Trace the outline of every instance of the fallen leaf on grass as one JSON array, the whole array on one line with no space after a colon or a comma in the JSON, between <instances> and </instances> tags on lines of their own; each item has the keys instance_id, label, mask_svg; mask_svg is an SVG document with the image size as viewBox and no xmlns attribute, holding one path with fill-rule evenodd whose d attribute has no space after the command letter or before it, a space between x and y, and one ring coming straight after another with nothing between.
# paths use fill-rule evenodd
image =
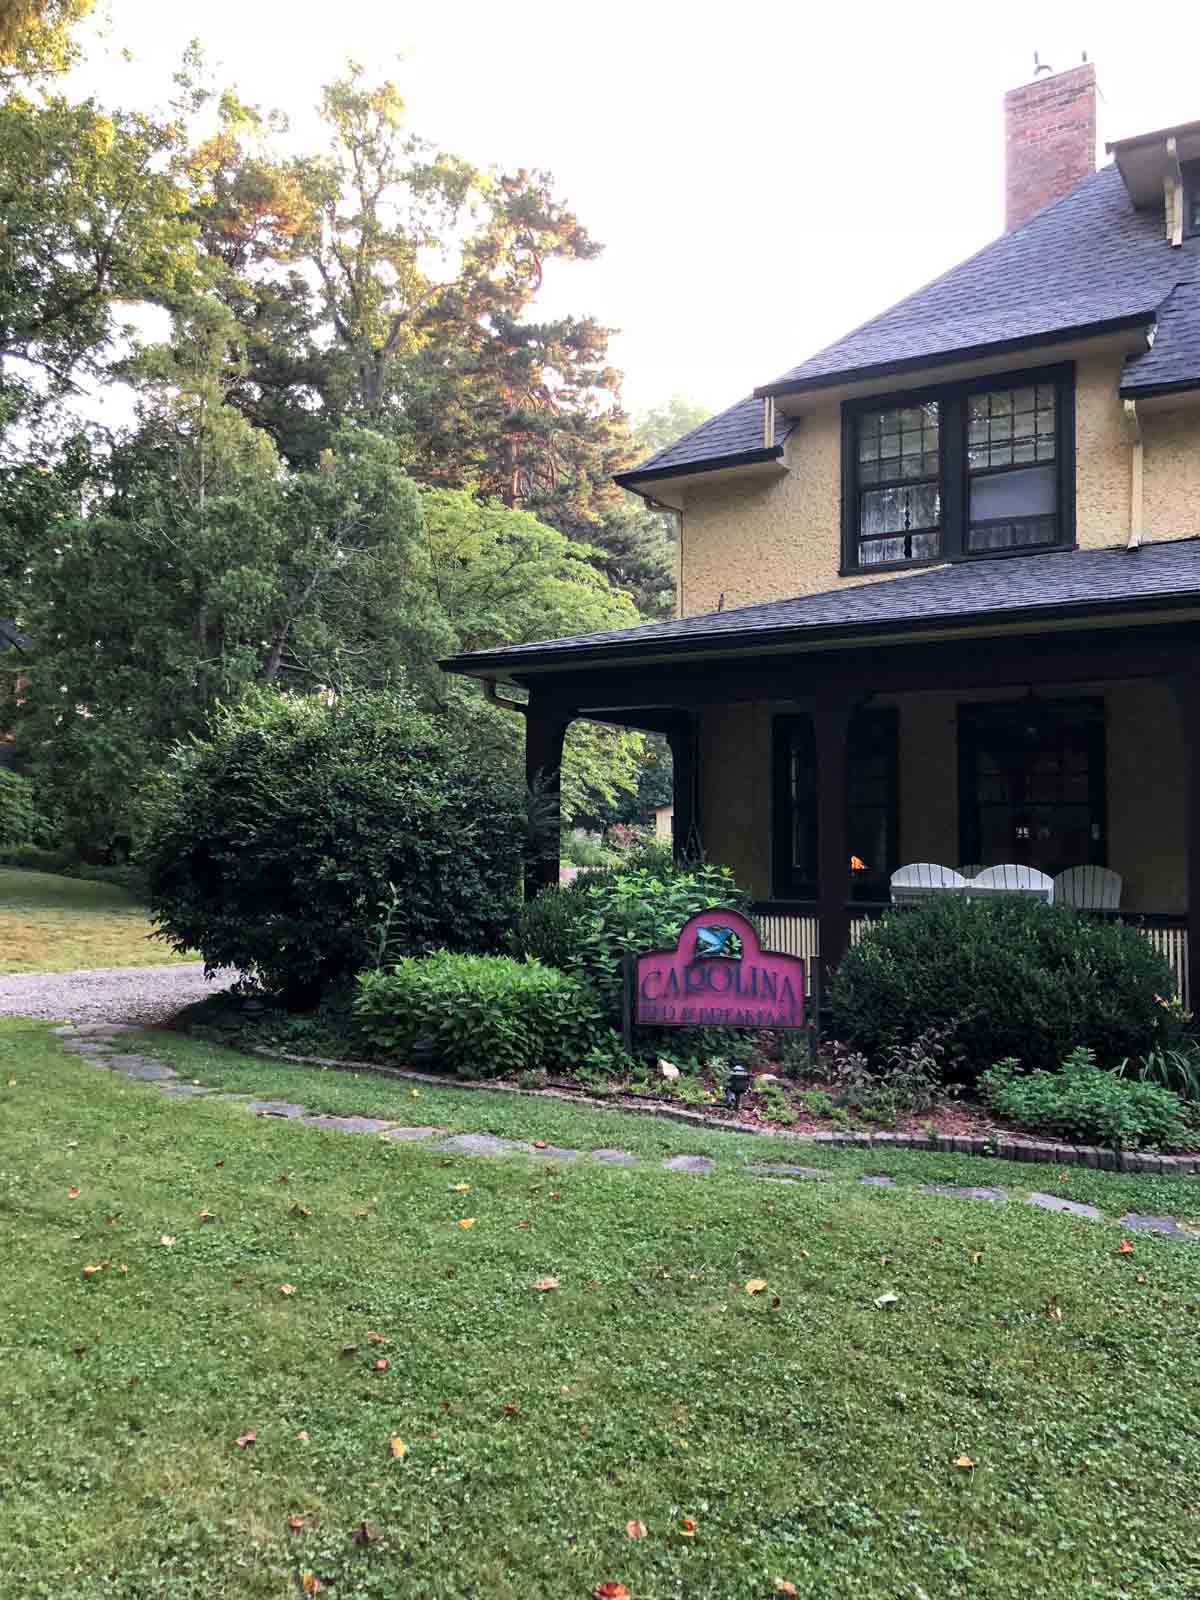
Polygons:
<instances>
[{"instance_id":1,"label":"fallen leaf on grass","mask_svg":"<svg viewBox=\"0 0 1200 1600\"><path fill-rule=\"evenodd\" d=\"M304 1219L311 1218L313 1214L311 1209L297 1202L293 1204L289 1210L289 1215L297 1218Z\"/></svg>"},{"instance_id":2,"label":"fallen leaf on grass","mask_svg":"<svg viewBox=\"0 0 1200 1600\"><path fill-rule=\"evenodd\" d=\"M215 1167L219 1169L225 1167L225 1162L223 1159L215 1162Z\"/></svg>"},{"instance_id":3,"label":"fallen leaf on grass","mask_svg":"<svg viewBox=\"0 0 1200 1600\"><path fill-rule=\"evenodd\" d=\"M172 1247L176 1242L176 1237L163 1234L160 1238L160 1244L165 1247Z\"/></svg>"},{"instance_id":4,"label":"fallen leaf on grass","mask_svg":"<svg viewBox=\"0 0 1200 1600\"><path fill-rule=\"evenodd\" d=\"M281 1294L288 1296L296 1294L296 1286L289 1283L279 1285Z\"/></svg>"},{"instance_id":5,"label":"fallen leaf on grass","mask_svg":"<svg viewBox=\"0 0 1200 1600\"><path fill-rule=\"evenodd\" d=\"M750 1295L758 1294L767 1288L767 1281L760 1278L753 1278L745 1283L745 1292Z\"/></svg>"},{"instance_id":6,"label":"fallen leaf on grass","mask_svg":"<svg viewBox=\"0 0 1200 1600\"><path fill-rule=\"evenodd\" d=\"M376 1371L385 1372L389 1370L390 1362L385 1358L379 1358L374 1365Z\"/></svg>"},{"instance_id":7,"label":"fallen leaf on grass","mask_svg":"<svg viewBox=\"0 0 1200 1600\"><path fill-rule=\"evenodd\" d=\"M777 1578L774 1584L775 1593L791 1596L796 1596L798 1592L796 1585L789 1581Z\"/></svg>"},{"instance_id":8,"label":"fallen leaf on grass","mask_svg":"<svg viewBox=\"0 0 1200 1600\"><path fill-rule=\"evenodd\" d=\"M321 1592L324 1588L322 1581L311 1571L305 1570L301 1575L301 1587L304 1594L313 1595Z\"/></svg>"},{"instance_id":9,"label":"fallen leaf on grass","mask_svg":"<svg viewBox=\"0 0 1200 1600\"><path fill-rule=\"evenodd\" d=\"M1121 1255L1128 1255L1133 1253L1133 1247L1130 1241L1126 1238L1122 1238L1118 1247L1117 1253Z\"/></svg>"},{"instance_id":10,"label":"fallen leaf on grass","mask_svg":"<svg viewBox=\"0 0 1200 1600\"><path fill-rule=\"evenodd\" d=\"M256 1443L257 1437L255 1430L249 1430L237 1438L235 1442L238 1448L243 1449L252 1444Z\"/></svg>"},{"instance_id":11,"label":"fallen leaf on grass","mask_svg":"<svg viewBox=\"0 0 1200 1600\"><path fill-rule=\"evenodd\" d=\"M368 1331L366 1337L369 1343L380 1345L386 1344L387 1340L382 1334L376 1331Z\"/></svg>"},{"instance_id":12,"label":"fallen leaf on grass","mask_svg":"<svg viewBox=\"0 0 1200 1600\"><path fill-rule=\"evenodd\" d=\"M305 1525L306 1518L301 1515L292 1515L287 1520L287 1526L292 1532L300 1531Z\"/></svg>"},{"instance_id":13,"label":"fallen leaf on grass","mask_svg":"<svg viewBox=\"0 0 1200 1600\"><path fill-rule=\"evenodd\" d=\"M9 1088L13 1088L17 1087L17 1078L9 1078L7 1081L7 1085Z\"/></svg>"},{"instance_id":14,"label":"fallen leaf on grass","mask_svg":"<svg viewBox=\"0 0 1200 1600\"><path fill-rule=\"evenodd\" d=\"M121 1263L118 1270L123 1274L127 1274L129 1270L128 1264L124 1263Z\"/></svg>"},{"instance_id":15,"label":"fallen leaf on grass","mask_svg":"<svg viewBox=\"0 0 1200 1600\"><path fill-rule=\"evenodd\" d=\"M679 1533L681 1537L692 1538L696 1536L697 1528L697 1522L692 1518L688 1517L683 1519L680 1526Z\"/></svg>"},{"instance_id":16,"label":"fallen leaf on grass","mask_svg":"<svg viewBox=\"0 0 1200 1600\"><path fill-rule=\"evenodd\" d=\"M215 1220L215 1214L210 1211L205 1207L198 1215L198 1220L202 1225Z\"/></svg>"},{"instance_id":17,"label":"fallen leaf on grass","mask_svg":"<svg viewBox=\"0 0 1200 1600\"><path fill-rule=\"evenodd\" d=\"M777 1310L781 1308L781 1297L777 1295L772 1297L770 1304L772 1310Z\"/></svg>"},{"instance_id":18,"label":"fallen leaf on grass","mask_svg":"<svg viewBox=\"0 0 1200 1600\"><path fill-rule=\"evenodd\" d=\"M1135 1276L1135 1282L1139 1284L1146 1284L1146 1276L1140 1273Z\"/></svg>"},{"instance_id":19,"label":"fallen leaf on grass","mask_svg":"<svg viewBox=\"0 0 1200 1600\"><path fill-rule=\"evenodd\" d=\"M963 1470L972 1470L976 1467L977 1463L965 1454L961 1454L953 1463L956 1469Z\"/></svg>"},{"instance_id":20,"label":"fallen leaf on grass","mask_svg":"<svg viewBox=\"0 0 1200 1600\"><path fill-rule=\"evenodd\" d=\"M105 1220L106 1224L111 1225L119 1221L122 1214L120 1213L114 1213L106 1216Z\"/></svg>"},{"instance_id":21,"label":"fallen leaf on grass","mask_svg":"<svg viewBox=\"0 0 1200 1600\"><path fill-rule=\"evenodd\" d=\"M516 1225L518 1228L525 1229L529 1228L531 1224L529 1219L520 1219Z\"/></svg>"},{"instance_id":22,"label":"fallen leaf on grass","mask_svg":"<svg viewBox=\"0 0 1200 1600\"><path fill-rule=\"evenodd\" d=\"M85 1279L93 1276L99 1273L103 1270L102 1266L98 1264L87 1264L82 1269L82 1275Z\"/></svg>"},{"instance_id":23,"label":"fallen leaf on grass","mask_svg":"<svg viewBox=\"0 0 1200 1600\"><path fill-rule=\"evenodd\" d=\"M1049 1318L1057 1322L1063 1321L1063 1312L1056 1300L1052 1298L1047 1304L1046 1310Z\"/></svg>"},{"instance_id":24,"label":"fallen leaf on grass","mask_svg":"<svg viewBox=\"0 0 1200 1600\"><path fill-rule=\"evenodd\" d=\"M353 1537L356 1544L363 1546L375 1541L377 1537L375 1530L364 1520L359 1525L355 1532Z\"/></svg>"},{"instance_id":25,"label":"fallen leaf on grass","mask_svg":"<svg viewBox=\"0 0 1200 1600\"><path fill-rule=\"evenodd\" d=\"M530 1287L533 1292L545 1292L557 1289L560 1285L560 1280L556 1277L547 1276L536 1280Z\"/></svg>"},{"instance_id":26,"label":"fallen leaf on grass","mask_svg":"<svg viewBox=\"0 0 1200 1600\"><path fill-rule=\"evenodd\" d=\"M407 1453L407 1446L404 1440L399 1437L392 1437L390 1441L390 1450L391 1456L395 1459L402 1459Z\"/></svg>"},{"instance_id":27,"label":"fallen leaf on grass","mask_svg":"<svg viewBox=\"0 0 1200 1600\"><path fill-rule=\"evenodd\" d=\"M472 1228L475 1224L476 1220L473 1216L469 1218L463 1218L458 1221L458 1228L465 1230Z\"/></svg>"},{"instance_id":28,"label":"fallen leaf on grass","mask_svg":"<svg viewBox=\"0 0 1200 1600\"><path fill-rule=\"evenodd\" d=\"M625 1526L626 1536L631 1540L637 1540L645 1538L648 1533L647 1526L639 1520L629 1520Z\"/></svg>"},{"instance_id":29,"label":"fallen leaf on grass","mask_svg":"<svg viewBox=\"0 0 1200 1600\"><path fill-rule=\"evenodd\" d=\"M410 1090L410 1094L412 1098L419 1098L421 1092L418 1088L414 1088Z\"/></svg>"},{"instance_id":30,"label":"fallen leaf on grass","mask_svg":"<svg viewBox=\"0 0 1200 1600\"><path fill-rule=\"evenodd\" d=\"M81 1194L81 1189L77 1186L71 1186L68 1190L68 1198L73 1199L79 1198Z\"/></svg>"},{"instance_id":31,"label":"fallen leaf on grass","mask_svg":"<svg viewBox=\"0 0 1200 1600\"><path fill-rule=\"evenodd\" d=\"M548 1147L548 1142L544 1140L534 1140L532 1143L534 1149L544 1149Z\"/></svg>"},{"instance_id":32,"label":"fallen leaf on grass","mask_svg":"<svg viewBox=\"0 0 1200 1600\"><path fill-rule=\"evenodd\" d=\"M307 1430L302 1430L296 1433L297 1440L304 1442L309 1442L310 1436Z\"/></svg>"},{"instance_id":33,"label":"fallen leaf on grass","mask_svg":"<svg viewBox=\"0 0 1200 1600\"><path fill-rule=\"evenodd\" d=\"M549 1194L549 1199L552 1201L557 1201L561 1200L561 1193L556 1191Z\"/></svg>"},{"instance_id":34,"label":"fallen leaf on grass","mask_svg":"<svg viewBox=\"0 0 1200 1600\"><path fill-rule=\"evenodd\" d=\"M519 1406L514 1403L505 1403L503 1406L503 1414L507 1417L513 1417L517 1415L519 1411Z\"/></svg>"},{"instance_id":35,"label":"fallen leaf on grass","mask_svg":"<svg viewBox=\"0 0 1200 1600\"><path fill-rule=\"evenodd\" d=\"M876 1308L884 1308L898 1303L899 1296L894 1293L889 1292L876 1297L873 1303Z\"/></svg>"},{"instance_id":36,"label":"fallen leaf on grass","mask_svg":"<svg viewBox=\"0 0 1200 1600\"><path fill-rule=\"evenodd\" d=\"M971 1265L976 1266L982 1263L984 1256L984 1252L980 1250L971 1253Z\"/></svg>"},{"instance_id":37,"label":"fallen leaf on grass","mask_svg":"<svg viewBox=\"0 0 1200 1600\"><path fill-rule=\"evenodd\" d=\"M466 1193L471 1191L471 1184L463 1182L455 1185L451 1186L451 1192L460 1193Z\"/></svg>"},{"instance_id":38,"label":"fallen leaf on grass","mask_svg":"<svg viewBox=\"0 0 1200 1600\"><path fill-rule=\"evenodd\" d=\"M624 1584L619 1582L609 1581L599 1584L592 1592L594 1600L631 1600L630 1592Z\"/></svg>"}]
</instances>

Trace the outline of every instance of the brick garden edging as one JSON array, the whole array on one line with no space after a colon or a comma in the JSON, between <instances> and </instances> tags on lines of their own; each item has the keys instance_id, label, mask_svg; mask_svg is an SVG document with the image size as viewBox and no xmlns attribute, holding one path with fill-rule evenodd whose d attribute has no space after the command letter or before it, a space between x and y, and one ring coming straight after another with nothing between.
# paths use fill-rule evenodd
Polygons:
<instances>
[{"instance_id":1,"label":"brick garden edging","mask_svg":"<svg viewBox=\"0 0 1200 1600\"><path fill-rule=\"evenodd\" d=\"M1200 1154L1170 1155L1055 1142L1005 1134L988 1137L882 1133L800 1133L739 1122L715 1120L685 1108L651 1105L625 1096L606 1099L554 1089L525 1089L502 1080L462 1080L367 1062L293 1054L263 1046L251 1046L253 1054L287 1062L446 1087L484 1090L534 1098L554 1098L569 1103L660 1118L709 1130L782 1139L802 1144L887 1150L902 1149L971 1155L1016 1162L1079 1166L1147 1175L1188 1176L1200 1173Z\"/></svg>"}]
</instances>

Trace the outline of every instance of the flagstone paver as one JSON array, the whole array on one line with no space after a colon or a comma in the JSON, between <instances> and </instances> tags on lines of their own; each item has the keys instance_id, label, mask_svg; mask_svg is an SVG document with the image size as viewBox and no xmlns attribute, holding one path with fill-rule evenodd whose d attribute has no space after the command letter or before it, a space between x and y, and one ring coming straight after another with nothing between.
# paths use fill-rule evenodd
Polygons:
<instances>
[{"instance_id":1,"label":"flagstone paver","mask_svg":"<svg viewBox=\"0 0 1200 1600\"><path fill-rule=\"evenodd\" d=\"M1130 1212L1119 1219L1121 1226L1131 1231L1162 1233L1174 1238L1196 1240L1198 1236L1179 1225L1175 1218L1167 1216L1157 1216Z\"/></svg>"},{"instance_id":2,"label":"flagstone paver","mask_svg":"<svg viewBox=\"0 0 1200 1600\"><path fill-rule=\"evenodd\" d=\"M974 1199L998 1203L1003 1203L1007 1201L1006 1191L996 1188L981 1186L928 1185L921 1185L922 1192L935 1194L950 1198Z\"/></svg>"},{"instance_id":3,"label":"flagstone paver","mask_svg":"<svg viewBox=\"0 0 1200 1600\"><path fill-rule=\"evenodd\" d=\"M108 1022L55 1028L65 1051L94 1066L113 1070L134 1080L148 1082L169 1095L187 1098L211 1096L217 1100L240 1103L256 1115L300 1122L313 1128L357 1134L377 1134L395 1141L427 1140L446 1131L432 1126L407 1127L369 1116L316 1114L303 1105L282 1100L258 1099L242 1094L217 1094L203 1085L178 1081L178 1073L155 1058L121 1050L122 1034L138 1032L137 1026ZM485 1133L455 1134L433 1148L447 1154L496 1158L517 1151L548 1160L571 1161L582 1155L579 1150L547 1144L538 1146ZM1128 1212L1118 1220L1127 1231L1151 1232L1177 1239L1197 1240L1200 1236L1171 1217ZM789 1184L832 1176L821 1169L783 1163L765 1162L748 1165L745 1170L761 1181ZM1007 1191L996 1187L924 1184L920 1191L946 1198L1006 1203ZM1105 1220L1099 1209L1060 1196L1034 1192L1027 1202L1041 1209L1093 1220ZM712 1173L718 1164L709 1157L679 1153L662 1161L664 1170L700 1175ZM606 1164L628 1168L640 1163L631 1152L610 1148L589 1152L593 1159ZM897 1180L884 1174L864 1174L856 1180L860 1185L894 1188Z\"/></svg>"},{"instance_id":4,"label":"flagstone paver","mask_svg":"<svg viewBox=\"0 0 1200 1600\"><path fill-rule=\"evenodd\" d=\"M488 1134L467 1133L452 1137L436 1147L439 1151L450 1154L462 1154L474 1156L501 1156L515 1150L530 1151L531 1146Z\"/></svg>"},{"instance_id":5,"label":"flagstone paver","mask_svg":"<svg viewBox=\"0 0 1200 1600\"><path fill-rule=\"evenodd\" d=\"M387 1129L392 1125L388 1121L363 1116L307 1115L301 1119L306 1125L351 1133L378 1133Z\"/></svg>"},{"instance_id":6,"label":"flagstone paver","mask_svg":"<svg viewBox=\"0 0 1200 1600\"><path fill-rule=\"evenodd\" d=\"M1047 1211L1062 1212L1092 1220L1102 1220L1102 1214L1097 1207L1073 1201L1059 1196L1040 1193L1034 1193L1029 1196L1029 1203Z\"/></svg>"}]
</instances>

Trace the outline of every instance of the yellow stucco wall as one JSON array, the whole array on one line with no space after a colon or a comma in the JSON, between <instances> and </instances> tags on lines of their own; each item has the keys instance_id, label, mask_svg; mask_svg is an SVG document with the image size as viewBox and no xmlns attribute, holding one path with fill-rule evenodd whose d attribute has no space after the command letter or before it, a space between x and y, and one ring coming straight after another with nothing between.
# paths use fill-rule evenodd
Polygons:
<instances>
[{"instance_id":1,"label":"yellow stucco wall","mask_svg":"<svg viewBox=\"0 0 1200 1600\"><path fill-rule=\"evenodd\" d=\"M728 478L718 482L695 481L684 489L678 568L681 615L715 611L723 594L726 609L868 582L887 581L897 574L839 577L841 410L832 400L806 412L788 442L784 458L787 472L771 477ZM1110 351L1076 361L1077 541L1082 548L1123 544L1129 536L1131 511L1131 450L1118 391L1124 357ZM1144 537L1151 540L1200 536L1200 408L1144 416Z\"/></svg>"},{"instance_id":2,"label":"yellow stucco wall","mask_svg":"<svg viewBox=\"0 0 1200 1600\"><path fill-rule=\"evenodd\" d=\"M1108 864L1124 877L1123 909L1178 913L1186 908L1182 745L1178 716L1170 689L1162 684L1142 681L1046 692L1056 698L1103 696L1106 704ZM702 714L700 733L702 836L709 859L729 866L758 899L771 896L771 733L774 714L803 708L782 703L710 707ZM957 707L965 699L1014 699L1008 691L991 695L961 696L949 693L879 697L878 703L899 707L899 813L901 862L928 861L959 867Z\"/></svg>"}]
</instances>

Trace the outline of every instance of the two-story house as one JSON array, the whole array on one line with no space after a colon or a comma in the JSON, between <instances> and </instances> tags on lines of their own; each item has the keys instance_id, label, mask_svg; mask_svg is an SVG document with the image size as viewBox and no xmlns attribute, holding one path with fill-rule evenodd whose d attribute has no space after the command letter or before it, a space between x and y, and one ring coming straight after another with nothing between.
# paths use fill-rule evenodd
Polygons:
<instances>
[{"instance_id":1,"label":"two-story house","mask_svg":"<svg viewBox=\"0 0 1200 1600\"><path fill-rule=\"evenodd\" d=\"M890 873L903 863L1026 864L1049 873L1094 863L1121 875L1121 909L1173 959L1184 992L1200 996L1200 122L1111 144L1112 163L1096 171L1095 78L1087 64L1019 88L1006 96L1007 232L971 258L622 476L623 485L679 513L678 616L661 624L457 656L446 669L527 689L527 769L554 776L567 724L576 716L667 733L675 760L676 839L732 866L755 893L770 943L836 964L865 919L887 902Z\"/></svg>"}]
</instances>

